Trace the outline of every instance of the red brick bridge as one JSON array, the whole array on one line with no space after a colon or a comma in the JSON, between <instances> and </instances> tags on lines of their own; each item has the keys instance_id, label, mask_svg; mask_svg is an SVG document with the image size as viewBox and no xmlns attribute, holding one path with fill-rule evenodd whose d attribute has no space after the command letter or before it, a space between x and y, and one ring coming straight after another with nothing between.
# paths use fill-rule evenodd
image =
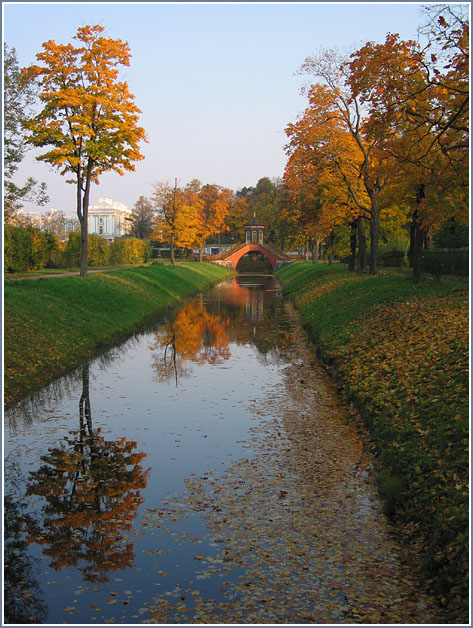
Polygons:
<instances>
[{"instance_id":1,"label":"red brick bridge","mask_svg":"<svg viewBox=\"0 0 473 628\"><path fill-rule=\"evenodd\" d=\"M270 262L273 270L292 261L290 257L275 247L267 243L249 242L245 242L234 246L218 255L211 258L211 261L226 266L232 267L236 269L238 263L243 256L250 252L258 252L263 254Z\"/></svg>"}]
</instances>

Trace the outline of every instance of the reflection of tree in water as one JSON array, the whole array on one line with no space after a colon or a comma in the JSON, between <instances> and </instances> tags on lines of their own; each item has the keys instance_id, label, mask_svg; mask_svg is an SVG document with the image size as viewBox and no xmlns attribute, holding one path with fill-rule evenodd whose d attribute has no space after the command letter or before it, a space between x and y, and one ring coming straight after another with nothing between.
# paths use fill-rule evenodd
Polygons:
<instances>
[{"instance_id":1,"label":"reflection of tree in water","mask_svg":"<svg viewBox=\"0 0 473 628\"><path fill-rule=\"evenodd\" d=\"M34 391L30 395L9 408L5 412L5 423L12 437L16 436L21 426L29 426L40 419L45 407L54 406L61 401L74 395L78 385L82 384L83 376L83 366L66 374L38 391ZM91 364L99 369L106 369L127 351L139 342L138 336L133 336L122 345L115 347L93 360Z\"/></svg>"},{"instance_id":2,"label":"reflection of tree in water","mask_svg":"<svg viewBox=\"0 0 473 628\"><path fill-rule=\"evenodd\" d=\"M175 377L177 386L179 377L187 375L183 362L190 361L198 363L221 364L230 358L229 342L226 330L228 323L228 316L221 316L209 313L204 304L197 300L186 305L177 312L174 319L156 331L156 340L152 347L153 350L162 352L154 355L154 368L160 381L168 381Z\"/></svg>"},{"instance_id":3,"label":"reflection of tree in water","mask_svg":"<svg viewBox=\"0 0 473 628\"><path fill-rule=\"evenodd\" d=\"M282 364L291 360L294 332L294 325L284 311L284 303L275 299L271 291L251 290L235 281L223 289L215 289L212 295L218 294L218 298L205 303L197 300L187 304L177 312L173 320L156 330L156 342L151 346L154 351L154 368L160 381L169 381L174 378L177 386L179 378L189 375L183 363L190 361L200 364L221 364L230 358L230 341L239 345L252 344L258 349L260 360L266 364Z\"/></svg>"},{"instance_id":4,"label":"reflection of tree in water","mask_svg":"<svg viewBox=\"0 0 473 628\"><path fill-rule=\"evenodd\" d=\"M131 566L133 562L133 544L126 539L122 532L131 528L132 521L142 500L140 493L147 483L147 472L143 470L140 463L146 454L132 452L136 447L136 442L126 440L108 441L102 437L99 429L93 431L89 392L89 366L83 366L83 389L79 405L80 429L64 439L61 446L53 448L41 459L43 463L38 470L30 473L27 495L41 495L45 500L42 524L32 522L28 527L29 541L42 545L44 554L51 558L51 566L59 571L62 567L79 565L86 581L108 581L107 571Z\"/></svg>"},{"instance_id":5,"label":"reflection of tree in water","mask_svg":"<svg viewBox=\"0 0 473 628\"><path fill-rule=\"evenodd\" d=\"M47 609L41 598L42 594L34 573L38 566L28 554L28 542L26 538L27 528L33 524L33 515L26 513L26 505L23 499L16 494L12 493L4 496L4 617L5 623L25 624L35 624L44 623L47 615ZM21 474L19 469L11 467L11 462L9 470L18 479ZM10 490L17 492L13 485Z\"/></svg>"}]
</instances>

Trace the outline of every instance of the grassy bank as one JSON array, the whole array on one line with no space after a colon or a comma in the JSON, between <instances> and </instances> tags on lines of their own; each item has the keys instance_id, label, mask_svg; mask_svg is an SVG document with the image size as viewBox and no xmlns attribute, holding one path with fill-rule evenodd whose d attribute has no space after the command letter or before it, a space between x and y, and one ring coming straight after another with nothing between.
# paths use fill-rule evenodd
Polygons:
<instances>
[{"instance_id":1,"label":"grassy bank","mask_svg":"<svg viewBox=\"0 0 473 628\"><path fill-rule=\"evenodd\" d=\"M216 264L191 264L140 267L90 275L84 278L70 277L4 282L4 403L8 405L46 384L56 377L79 364L102 348L110 346L130 333L149 317L172 306L181 299L223 279L232 273Z\"/></svg>"},{"instance_id":2,"label":"grassy bank","mask_svg":"<svg viewBox=\"0 0 473 628\"><path fill-rule=\"evenodd\" d=\"M452 623L468 623L468 420L469 416L468 399L468 287L466 283L438 284L428 279L415 286L409 277L393 274L371 277L348 272L343 265L331 266L297 263L284 268L277 273L285 292L295 303L320 355L363 417L372 439L379 462L378 484L387 512L396 519L406 537L420 549L427 575L450 614Z\"/></svg>"}]
</instances>

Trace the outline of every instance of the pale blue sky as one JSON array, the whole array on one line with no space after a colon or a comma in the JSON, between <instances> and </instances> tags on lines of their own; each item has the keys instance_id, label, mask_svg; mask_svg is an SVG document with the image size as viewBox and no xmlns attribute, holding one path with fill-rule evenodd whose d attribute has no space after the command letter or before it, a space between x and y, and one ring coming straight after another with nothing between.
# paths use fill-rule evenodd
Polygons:
<instances>
[{"instance_id":1,"label":"pale blue sky","mask_svg":"<svg viewBox=\"0 0 473 628\"><path fill-rule=\"evenodd\" d=\"M126 69L125 76L142 112L141 125L146 129L149 143L142 146L147 159L137 163L135 173L103 175L99 186L92 187L91 204L101 197L111 197L132 207L140 195L151 196L153 182L178 179L183 185L194 178L235 189L256 184L260 177L282 177L286 160L284 149L286 139L284 128L305 108L305 100L298 92L307 78L294 74L306 58L323 47L345 49L358 47L368 40L383 41L388 32L398 33L404 38L415 38L418 26L424 21L419 3L268 3L200 4L112 3L4 3L3 7L3 36L8 46L15 47L21 66L32 63L43 42L52 39L59 43L70 42L78 27L88 24L102 24L108 36L128 41L131 49L131 67ZM20 174L24 178L29 174L47 183L50 202L45 208L55 207L73 215L75 199L74 187L46 165L35 163L31 156L25 161ZM37 211L36 207L27 204L25 211Z\"/></svg>"}]
</instances>

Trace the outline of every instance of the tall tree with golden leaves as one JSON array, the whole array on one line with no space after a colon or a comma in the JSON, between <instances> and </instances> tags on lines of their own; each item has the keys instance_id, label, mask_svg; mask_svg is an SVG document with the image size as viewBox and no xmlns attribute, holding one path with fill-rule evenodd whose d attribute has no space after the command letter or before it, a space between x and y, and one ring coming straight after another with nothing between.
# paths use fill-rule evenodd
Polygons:
<instances>
[{"instance_id":1,"label":"tall tree with golden leaves","mask_svg":"<svg viewBox=\"0 0 473 628\"><path fill-rule=\"evenodd\" d=\"M28 124L30 132L29 141L37 147L52 147L36 159L49 163L67 177L67 182L76 185L76 207L81 229L81 276L87 275L87 244L89 199L91 182L98 183L100 174L113 170L123 176L125 170L134 171L134 161L144 159L139 149L140 142L146 139L144 129L138 125L140 111L134 102L134 97L129 91L127 83L119 80L119 66L129 66L130 54L128 43L103 36L104 28L98 25L79 28L74 38L78 44L57 44L51 40L43 43L43 51L37 54L37 60L42 64L23 69L25 75L34 77L38 80L43 108Z\"/></svg>"},{"instance_id":2,"label":"tall tree with golden leaves","mask_svg":"<svg viewBox=\"0 0 473 628\"><path fill-rule=\"evenodd\" d=\"M204 185L199 192L198 196L200 202L197 215L197 225L195 241L199 249L199 258L202 262L202 250L206 241L209 237L228 230L225 220L228 214L228 207L232 195L230 190L216 185Z\"/></svg>"}]
</instances>

